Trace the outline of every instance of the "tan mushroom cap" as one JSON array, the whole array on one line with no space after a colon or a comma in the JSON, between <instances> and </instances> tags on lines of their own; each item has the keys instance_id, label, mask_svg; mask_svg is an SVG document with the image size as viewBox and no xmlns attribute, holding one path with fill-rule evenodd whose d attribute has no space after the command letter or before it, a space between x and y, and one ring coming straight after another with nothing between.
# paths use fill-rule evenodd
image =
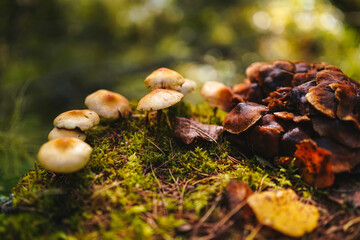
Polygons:
<instances>
[{"instance_id":1,"label":"tan mushroom cap","mask_svg":"<svg viewBox=\"0 0 360 240\"><path fill-rule=\"evenodd\" d=\"M85 100L85 105L91 110L95 111L100 117L108 119L117 119L121 116L124 117L128 117L129 113L131 112L131 108L127 99L121 95L117 93L102 89L101 89L87 96Z\"/></svg>"},{"instance_id":2,"label":"tan mushroom cap","mask_svg":"<svg viewBox=\"0 0 360 240\"><path fill-rule=\"evenodd\" d=\"M201 89L201 94L202 96L209 105L213 107L218 107L223 110L225 111L229 111L232 109L233 105L233 99L234 95L231 89L223 84L224 83L213 81L208 81L210 82L205 82Z\"/></svg>"},{"instance_id":3,"label":"tan mushroom cap","mask_svg":"<svg viewBox=\"0 0 360 240\"><path fill-rule=\"evenodd\" d=\"M189 79L185 79L185 80L184 84L180 87L179 86L178 91L185 95L186 95L195 90L197 86L197 83L196 82Z\"/></svg>"},{"instance_id":4,"label":"tan mushroom cap","mask_svg":"<svg viewBox=\"0 0 360 240\"><path fill-rule=\"evenodd\" d=\"M55 139L66 137L70 137L77 138L83 141L85 141L86 137L86 134L83 132L77 129L68 129L58 128L56 127L52 129L48 136L48 139L49 141Z\"/></svg>"},{"instance_id":5,"label":"tan mushroom cap","mask_svg":"<svg viewBox=\"0 0 360 240\"><path fill-rule=\"evenodd\" d=\"M185 81L183 77L177 72L170 69L166 68L163 67L156 70L151 73L144 81L147 87L147 88L151 88L152 90L157 89L169 89L176 90L181 86L183 85Z\"/></svg>"},{"instance_id":6,"label":"tan mushroom cap","mask_svg":"<svg viewBox=\"0 0 360 240\"><path fill-rule=\"evenodd\" d=\"M79 170L85 166L90 158L92 152L92 148L86 143L76 138L58 138L45 143L40 148L38 155L38 160L40 165L46 169L54 172L61 173L71 173Z\"/></svg>"},{"instance_id":7,"label":"tan mushroom cap","mask_svg":"<svg viewBox=\"0 0 360 240\"><path fill-rule=\"evenodd\" d=\"M141 99L138 104L137 109L137 110L144 111L158 110L167 108L174 105L179 102L181 101L181 99L185 96L181 93L173 90L163 89L155 89Z\"/></svg>"},{"instance_id":8,"label":"tan mushroom cap","mask_svg":"<svg viewBox=\"0 0 360 240\"><path fill-rule=\"evenodd\" d=\"M71 129L79 128L83 131L87 130L94 126L99 124L100 120L100 119L97 113L91 110L72 110L62 113L55 118L53 123L56 127L60 128Z\"/></svg>"}]
</instances>

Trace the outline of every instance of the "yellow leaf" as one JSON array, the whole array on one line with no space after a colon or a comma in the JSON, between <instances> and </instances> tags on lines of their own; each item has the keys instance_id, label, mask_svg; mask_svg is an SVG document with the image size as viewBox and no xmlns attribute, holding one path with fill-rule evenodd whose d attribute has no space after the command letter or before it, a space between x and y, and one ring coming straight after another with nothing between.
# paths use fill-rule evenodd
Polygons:
<instances>
[{"instance_id":1,"label":"yellow leaf","mask_svg":"<svg viewBox=\"0 0 360 240\"><path fill-rule=\"evenodd\" d=\"M298 201L298 197L294 191L290 189L286 190L270 191L252 194L248 199L248 203L254 212L259 222L262 224L272 228L289 236L295 237L299 237L308 232L310 232L317 227L319 216L318 210L315 206L303 203Z\"/></svg>"}]
</instances>

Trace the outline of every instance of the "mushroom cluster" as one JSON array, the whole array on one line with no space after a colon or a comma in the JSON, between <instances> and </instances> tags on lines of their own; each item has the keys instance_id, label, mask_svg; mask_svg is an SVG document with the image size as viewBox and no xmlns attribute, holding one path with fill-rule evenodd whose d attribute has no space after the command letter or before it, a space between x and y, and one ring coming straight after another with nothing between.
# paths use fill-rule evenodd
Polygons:
<instances>
[{"instance_id":1,"label":"mushroom cluster","mask_svg":"<svg viewBox=\"0 0 360 240\"><path fill-rule=\"evenodd\" d=\"M99 124L100 120L111 121L115 121L122 118L126 118L130 117L132 111L128 100L120 94L106 90L100 89L87 96L85 100L85 105L89 108L82 110L72 110L62 113L55 118L53 123L55 127L48 135L48 142L42 145L38 153L38 160L40 165L44 168L51 171L59 173L71 173L79 170L85 166L91 157L92 149L90 145L85 142L86 138L86 132L93 127ZM195 82L184 78L178 73L172 70L165 68L160 68L148 76L145 80L146 86L153 90L141 100L138 105L138 110L145 111L157 110L158 112L179 102L187 94L194 90L197 87Z\"/></svg>"},{"instance_id":2,"label":"mushroom cluster","mask_svg":"<svg viewBox=\"0 0 360 240\"><path fill-rule=\"evenodd\" d=\"M334 173L347 172L360 163L360 94L359 83L349 78L337 67L323 63L292 62L279 60L271 63L260 62L254 63L248 67L246 71L247 79L242 83L235 85L232 89L231 97L227 97L222 99L233 108L227 115L223 123L224 129L231 133L236 134L235 138L240 145L251 149L252 153L274 161L281 164L287 164L295 157L295 163L299 168L306 182L318 187L326 187L332 185L334 181Z\"/></svg>"},{"instance_id":3,"label":"mushroom cluster","mask_svg":"<svg viewBox=\"0 0 360 240\"><path fill-rule=\"evenodd\" d=\"M147 87L151 89L152 91L143 97L138 103L137 110L142 111L157 111L157 116L159 122L162 110L172 106L181 101L184 96L192 91L196 88L196 83L191 80L183 78L179 73L170 69L162 67L156 70L151 73L144 81Z\"/></svg>"},{"instance_id":4,"label":"mushroom cluster","mask_svg":"<svg viewBox=\"0 0 360 240\"><path fill-rule=\"evenodd\" d=\"M42 145L38 153L38 161L41 166L48 170L59 173L71 173L80 170L86 165L90 158L92 151L91 146L85 142L86 138L86 131L87 131L100 123L100 118L108 120L116 120L121 117L126 118L131 113L131 109L128 100L121 95L107 90L101 89L87 96L85 100L85 104L90 110L86 109L82 110L71 110L60 114L53 120L54 128L47 137L49 141Z\"/></svg>"}]
</instances>

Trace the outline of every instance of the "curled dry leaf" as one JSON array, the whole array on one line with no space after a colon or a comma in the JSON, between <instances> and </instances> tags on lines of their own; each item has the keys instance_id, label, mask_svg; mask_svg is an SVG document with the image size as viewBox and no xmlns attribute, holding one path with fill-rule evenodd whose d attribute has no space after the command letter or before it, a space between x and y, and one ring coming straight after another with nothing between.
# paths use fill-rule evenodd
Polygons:
<instances>
[{"instance_id":1,"label":"curled dry leaf","mask_svg":"<svg viewBox=\"0 0 360 240\"><path fill-rule=\"evenodd\" d=\"M223 131L223 127L222 126L212 125L208 125L197 122L190 119L183 118L179 117L176 117L175 121L175 125L174 129L175 133L175 137L179 138L180 139L186 144L190 144L196 138L201 138L207 141L213 141L217 140L219 136L222 132Z\"/></svg>"},{"instance_id":2,"label":"curled dry leaf","mask_svg":"<svg viewBox=\"0 0 360 240\"><path fill-rule=\"evenodd\" d=\"M300 237L309 232L313 231L318 226L319 213L316 207L299 201L297 194L291 189L286 190L272 191L267 191L259 193L255 193L247 198L248 203L254 212L259 223L263 224L291 237Z\"/></svg>"},{"instance_id":3,"label":"curled dry leaf","mask_svg":"<svg viewBox=\"0 0 360 240\"><path fill-rule=\"evenodd\" d=\"M304 179L304 181L310 184L319 188L323 188L331 186L334 182L334 173L333 173L331 161L330 162L331 153L325 149L317 147L317 143L310 139L306 139L297 144L297 149L294 155L296 158L295 164L299 169Z\"/></svg>"}]
</instances>

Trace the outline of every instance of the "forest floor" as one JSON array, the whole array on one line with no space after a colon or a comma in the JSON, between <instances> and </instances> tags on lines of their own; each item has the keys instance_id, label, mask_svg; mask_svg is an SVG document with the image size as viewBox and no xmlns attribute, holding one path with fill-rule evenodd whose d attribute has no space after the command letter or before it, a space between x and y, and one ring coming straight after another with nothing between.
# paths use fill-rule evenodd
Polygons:
<instances>
[{"instance_id":1,"label":"forest floor","mask_svg":"<svg viewBox=\"0 0 360 240\"><path fill-rule=\"evenodd\" d=\"M226 187L231 179L246 182L254 192L291 188L299 195L302 201L315 206L319 209L320 215L318 226L314 231L303 236L302 239L360 239L359 197L360 179L359 174L344 174L337 176L335 184L331 188L317 189L304 183L296 168L292 165L285 167L278 166L256 156L249 158L245 157L242 150L233 142L230 134L224 132L217 141L208 142L199 138L188 146L174 137L174 117L188 117L203 123L220 125L226 113L218 111L215 116L209 106L191 106L181 103L165 112L158 123L154 115L147 124L144 116L135 113L132 118L110 123L103 123L88 132L86 142L93 147L92 157L85 168L73 174L54 174L37 165L20 179L10 196L0 199L1 208L0 217L0 239L242 239L292 239L258 223L255 217L243 218L230 208Z\"/></svg>"}]
</instances>

